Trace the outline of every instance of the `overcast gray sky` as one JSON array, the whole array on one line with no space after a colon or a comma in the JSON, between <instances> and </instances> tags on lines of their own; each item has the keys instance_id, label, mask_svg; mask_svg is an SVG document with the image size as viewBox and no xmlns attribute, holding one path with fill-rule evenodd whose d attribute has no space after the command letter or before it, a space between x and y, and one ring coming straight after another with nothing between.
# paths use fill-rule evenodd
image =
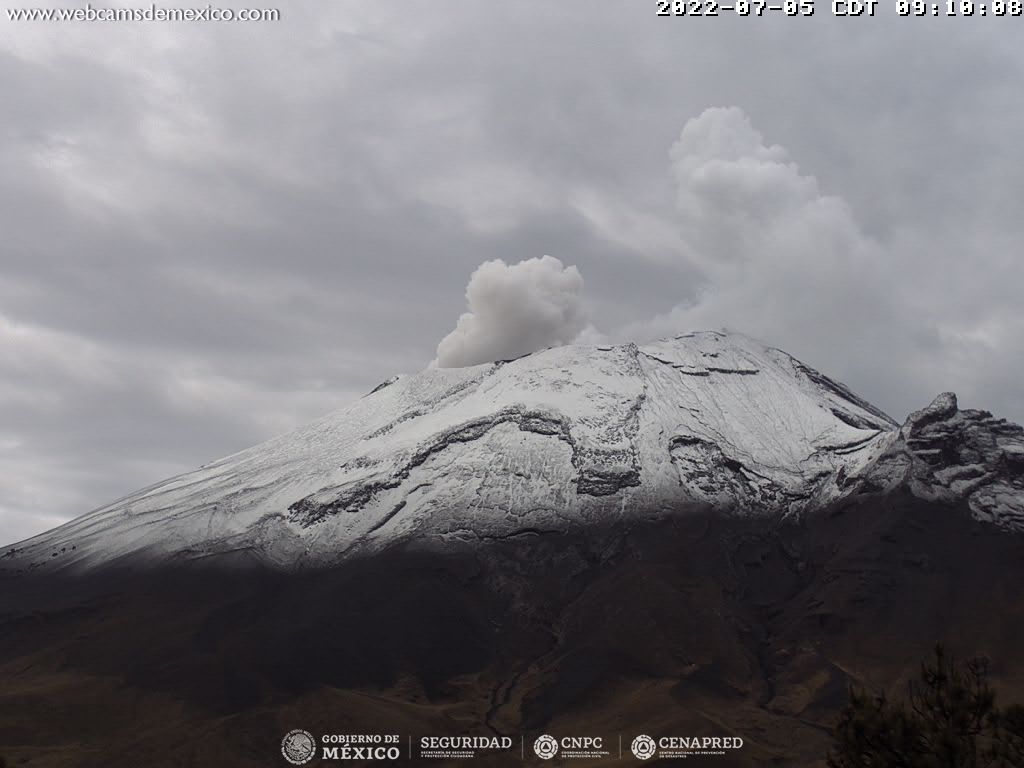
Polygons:
<instances>
[{"instance_id":1,"label":"overcast gray sky","mask_svg":"<svg viewBox=\"0 0 1024 768\"><path fill-rule=\"evenodd\" d=\"M658 18L654 0L380 0L331 3L288 0L277 23L52 23L0 21L0 544L21 539L138 488L287 430L348 402L395 373L578 338L642 339L708 327L729 327L762 338L845 382L899 419L943 389L957 390L963 404L1024 421L1021 244L1024 240L1024 49L1019 45L1022 18L899 18L895 0L882 0L874 18L835 18L821 0L813 17Z\"/></svg>"}]
</instances>

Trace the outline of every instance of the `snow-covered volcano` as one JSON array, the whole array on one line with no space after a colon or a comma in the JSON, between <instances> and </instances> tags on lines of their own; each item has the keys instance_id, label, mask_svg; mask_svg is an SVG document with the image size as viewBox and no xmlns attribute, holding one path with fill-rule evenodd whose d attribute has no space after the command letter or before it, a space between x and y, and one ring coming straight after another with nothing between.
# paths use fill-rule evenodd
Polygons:
<instances>
[{"instance_id":1,"label":"snow-covered volcano","mask_svg":"<svg viewBox=\"0 0 1024 768\"><path fill-rule=\"evenodd\" d=\"M306 427L143 490L7 550L0 557L0 569L11 570L91 566L140 559L160 562L231 554L288 569L324 566L413 537L422 546L524 535L611 520L659 517L712 506L728 514L789 516L817 509L848 494L884 491L902 483L918 495L969 499L975 515L1013 529L1024 521L1024 489L1020 467L1024 444L1020 429L978 411L959 412L950 394L913 416L904 428L839 384L784 353L737 334L699 332L644 345L558 347L514 360L457 369L431 369L389 380L358 401Z\"/></svg>"}]
</instances>

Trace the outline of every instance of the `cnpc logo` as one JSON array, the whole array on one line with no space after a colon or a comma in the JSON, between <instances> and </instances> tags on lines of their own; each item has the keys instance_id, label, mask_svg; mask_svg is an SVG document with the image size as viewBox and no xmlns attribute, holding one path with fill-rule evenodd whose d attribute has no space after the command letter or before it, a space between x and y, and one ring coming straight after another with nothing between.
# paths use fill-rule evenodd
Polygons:
<instances>
[{"instance_id":1,"label":"cnpc logo","mask_svg":"<svg viewBox=\"0 0 1024 768\"><path fill-rule=\"evenodd\" d=\"M535 754L543 760L547 760L556 756L560 751L574 753L587 752L603 749L603 737L587 737L569 736L563 737L559 740L550 735L546 734L537 738L533 746Z\"/></svg>"},{"instance_id":2,"label":"cnpc logo","mask_svg":"<svg viewBox=\"0 0 1024 768\"><path fill-rule=\"evenodd\" d=\"M550 759L556 756L558 752L558 744L556 740L553 736L545 734L537 738L533 746L535 754L540 758L545 760Z\"/></svg>"}]
</instances>

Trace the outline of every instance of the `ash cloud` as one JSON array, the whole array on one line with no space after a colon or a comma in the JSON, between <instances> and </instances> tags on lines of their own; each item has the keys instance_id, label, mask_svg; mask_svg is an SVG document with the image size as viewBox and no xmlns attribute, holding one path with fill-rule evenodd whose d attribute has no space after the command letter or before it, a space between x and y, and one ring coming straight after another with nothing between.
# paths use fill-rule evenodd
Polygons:
<instances>
[{"instance_id":1,"label":"ash cloud","mask_svg":"<svg viewBox=\"0 0 1024 768\"><path fill-rule=\"evenodd\" d=\"M583 278L575 266L564 266L559 259L547 255L510 265L499 259L485 262L473 272L466 289L467 312L461 315L455 328L438 343L436 363L440 367L463 367L500 359L515 358L547 347L569 343L576 339L588 326L587 313L583 300Z\"/></svg>"}]
</instances>

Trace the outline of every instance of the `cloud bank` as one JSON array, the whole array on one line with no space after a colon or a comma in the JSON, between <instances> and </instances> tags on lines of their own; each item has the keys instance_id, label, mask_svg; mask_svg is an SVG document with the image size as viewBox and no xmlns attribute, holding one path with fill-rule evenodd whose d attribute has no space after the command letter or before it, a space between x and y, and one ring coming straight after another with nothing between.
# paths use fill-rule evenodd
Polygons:
<instances>
[{"instance_id":1,"label":"cloud bank","mask_svg":"<svg viewBox=\"0 0 1024 768\"><path fill-rule=\"evenodd\" d=\"M1002 281L1013 279L998 251L954 258L905 239L898 230L880 238L868 234L844 198L824 192L816 177L803 171L780 145L768 143L740 108L710 108L686 123L670 154L672 176L676 184L676 210L686 250L683 258L700 272L697 291L654 319L634 324L618 334L641 338L674 334L684 329L729 328L740 330L783 348L828 373L849 382L872 399L885 402L898 418L942 389L968 391L1005 386L1009 363L1000 352L1024 326L1019 312L1003 299ZM986 262L986 270L974 269L972 257Z\"/></svg>"},{"instance_id":2,"label":"cloud bank","mask_svg":"<svg viewBox=\"0 0 1024 768\"><path fill-rule=\"evenodd\" d=\"M823 13L800 25L783 18L679 26L628 3L594 0L581 15L578 4L531 0L508 4L411 0L413 7L362 0L340 4L293 0L277 24L14 25L0 39L0 77L5 103L0 172L0 543L14 541L158 480L243 448L344 405L392 374L423 369L462 310L467 278L485 257L510 264L549 252L584 274L589 320L615 338L663 335L695 327L728 325L789 350L900 418L942 389L955 389L963 403L1024 421L1020 251L1024 189L1024 52L1014 25L984 23L967 35L956 22L922 30L884 14L855 24ZM713 104L741 104L749 124L734 115L702 112Z\"/></svg>"},{"instance_id":3,"label":"cloud bank","mask_svg":"<svg viewBox=\"0 0 1024 768\"><path fill-rule=\"evenodd\" d=\"M774 342L814 349L818 365L826 366L818 349L823 338L839 339L860 363L881 334L901 332L913 318L899 317L887 249L863 232L848 204L841 198L823 193L815 176L804 173L781 146L767 143L742 109L711 108L687 122L670 152L672 175L676 183L676 209L688 260L702 273L697 294L691 299L681 301L669 312L629 329L639 335L663 335L683 329L731 327Z\"/></svg>"},{"instance_id":4,"label":"cloud bank","mask_svg":"<svg viewBox=\"0 0 1024 768\"><path fill-rule=\"evenodd\" d=\"M473 272L466 289L467 312L461 315L455 328L437 346L437 365L441 367L459 367L522 356L547 347L570 343L587 327L587 314L582 297L583 280L576 266L565 267L559 259L547 255L510 265L499 259L485 262Z\"/></svg>"},{"instance_id":5,"label":"cloud bank","mask_svg":"<svg viewBox=\"0 0 1024 768\"><path fill-rule=\"evenodd\" d=\"M1003 353L1024 330L1024 321L1013 305L1011 261L993 252L973 255L983 260L987 269L977 270L970 259L942 256L896 230L884 236L870 234L845 199L825 191L816 177L802 169L785 148L767 140L741 108L712 107L687 121L670 149L666 175L672 179L671 204L657 221L660 229L679 233L675 248L658 257L668 276L657 289L676 290L670 308L655 315L633 299L633 320L604 326L604 335L586 323L577 292L583 281L575 267L570 279L557 260L532 260L513 267L490 261L474 274L467 294L471 309L438 348L439 365L458 366L515 356L556 344L605 339L639 342L692 330L725 328L744 332L780 347L852 386L900 418L944 388L970 393L988 389L1004 402L1013 402L1010 371L1015 364ZM623 292L632 288L628 274L618 285ZM608 295L594 306L604 314Z\"/></svg>"},{"instance_id":6,"label":"cloud bank","mask_svg":"<svg viewBox=\"0 0 1024 768\"><path fill-rule=\"evenodd\" d=\"M802 172L783 147L768 143L740 107L714 107L687 121L670 151L668 170L674 184L674 207L665 222L680 234L674 260L694 273L694 279L679 281L675 307L653 317L641 317L607 333L612 339L641 341L691 330L731 327L770 342L805 350L817 364L837 375L872 364L886 338L904 333L914 319L900 316L887 250L862 231L849 205L837 196L825 194L814 176ZM443 367L457 367L526 354L553 345L578 340L587 322L581 299L583 279L576 267L564 268L559 260L547 256L510 266L501 261L484 262L472 275L466 293L469 310L438 346L437 363ZM821 346L843 339L843 355L831 355ZM591 328L588 339L599 335Z\"/></svg>"}]
</instances>

